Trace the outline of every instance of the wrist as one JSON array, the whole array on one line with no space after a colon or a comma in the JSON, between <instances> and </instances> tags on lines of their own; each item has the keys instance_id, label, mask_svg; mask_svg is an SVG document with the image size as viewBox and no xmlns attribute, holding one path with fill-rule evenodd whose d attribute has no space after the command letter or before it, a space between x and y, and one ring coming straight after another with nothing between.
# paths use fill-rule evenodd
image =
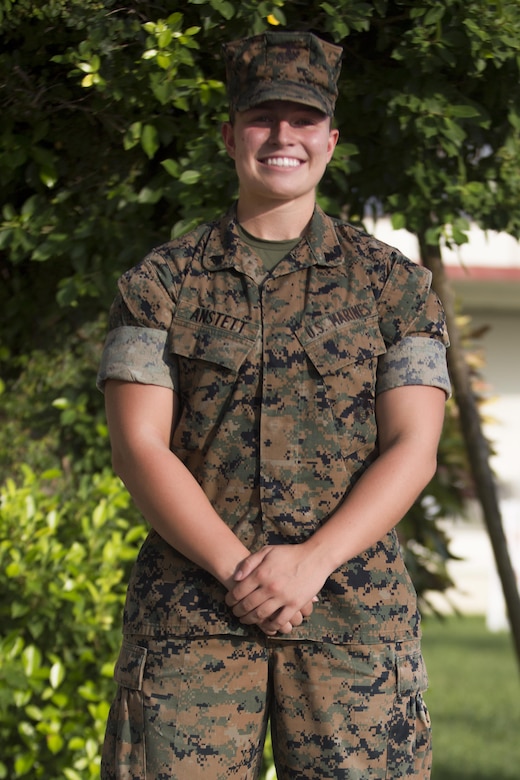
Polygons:
<instances>
[{"instance_id":1,"label":"wrist","mask_svg":"<svg viewBox=\"0 0 520 780\"><path fill-rule=\"evenodd\" d=\"M240 543L238 539L232 549L221 555L217 555L214 564L208 568L211 574L229 591L236 585L235 575L239 566L250 554L247 548Z\"/></svg>"},{"instance_id":2,"label":"wrist","mask_svg":"<svg viewBox=\"0 0 520 780\"><path fill-rule=\"evenodd\" d=\"M325 580L344 562L339 552L338 546L333 544L322 531L323 527L317 531L303 543L306 549L306 553L313 562L314 570L321 572Z\"/></svg>"}]
</instances>

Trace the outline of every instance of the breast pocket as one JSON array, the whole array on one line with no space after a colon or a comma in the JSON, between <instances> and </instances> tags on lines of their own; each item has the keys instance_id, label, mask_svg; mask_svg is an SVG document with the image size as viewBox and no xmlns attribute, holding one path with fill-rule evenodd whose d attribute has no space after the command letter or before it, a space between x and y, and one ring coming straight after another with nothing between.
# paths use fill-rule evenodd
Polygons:
<instances>
[{"instance_id":1,"label":"breast pocket","mask_svg":"<svg viewBox=\"0 0 520 780\"><path fill-rule=\"evenodd\" d=\"M239 319L228 313L198 308L184 310L174 318L170 329L169 344L171 352L190 359L213 363L236 373L255 342L258 329L256 325Z\"/></svg>"},{"instance_id":2,"label":"breast pocket","mask_svg":"<svg viewBox=\"0 0 520 780\"><path fill-rule=\"evenodd\" d=\"M327 394L339 432L348 436L349 447L367 443L367 435L371 441L375 441L375 388L378 357L386 352L385 344L379 329L377 314L343 323L335 324L333 314L311 323L307 322L300 330L298 337L312 365L319 376ZM367 423L372 423L370 432L366 430Z\"/></svg>"},{"instance_id":3,"label":"breast pocket","mask_svg":"<svg viewBox=\"0 0 520 780\"><path fill-rule=\"evenodd\" d=\"M253 392L256 385L253 375L249 381L240 382L240 374L254 374L254 368L246 362L257 341L258 327L251 323L239 320L231 315L194 309L174 318L169 335L169 351L176 355L179 368L179 384L178 391L181 401L181 413L180 428L184 429L182 445L190 449L199 447L216 421L222 418L239 385L252 388L249 392Z\"/></svg>"}]
</instances>

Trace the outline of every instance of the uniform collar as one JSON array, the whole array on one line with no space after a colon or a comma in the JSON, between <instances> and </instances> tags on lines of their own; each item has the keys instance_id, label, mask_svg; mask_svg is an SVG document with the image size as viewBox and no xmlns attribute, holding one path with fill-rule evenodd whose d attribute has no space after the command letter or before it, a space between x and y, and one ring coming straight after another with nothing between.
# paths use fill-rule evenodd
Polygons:
<instances>
[{"instance_id":1,"label":"uniform collar","mask_svg":"<svg viewBox=\"0 0 520 780\"><path fill-rule=\"evenodd\" d=\"M312 218L300 243L293 249L288 258L283 260L275 269L275 276L312 265L335 267L342 263L343 255L334 226L334 220L324 213L320 207L316 205ZM214 271L232 268L255 277L258 261L252 250L243 243L239 236L237 228L236 203L222 218L211 232L204 253L203 265L208 270Z\"/></svg>"}]
</instances>

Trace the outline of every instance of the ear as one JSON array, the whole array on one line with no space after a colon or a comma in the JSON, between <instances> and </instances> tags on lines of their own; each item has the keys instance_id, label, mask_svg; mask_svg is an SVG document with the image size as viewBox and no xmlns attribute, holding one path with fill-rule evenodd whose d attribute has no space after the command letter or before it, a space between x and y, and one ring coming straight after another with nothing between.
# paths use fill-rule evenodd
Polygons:
<instances>
[{"instance_id":1,"label":"ear","mask_svg":"<svg viewBox=\"0 0 520 780\"><path fill-rule=\"evenodd\" d=\"M339 130L335 128L332 128L329 133L329 136L327 148L327 162L330 162L339 138Z\"/></svg>"},{"instance_id":2,"label":"ear","mask_svg":"<svg viewBox=\"0 0 520 780\"><path fill-rule=\"evenodd\" d=\"M236 150L235 139L235 135L233 125L229 122L224 122L221 128L221 132L225 147L228 154L232 159L235 159Z\"/></svg>"}]
</instances>

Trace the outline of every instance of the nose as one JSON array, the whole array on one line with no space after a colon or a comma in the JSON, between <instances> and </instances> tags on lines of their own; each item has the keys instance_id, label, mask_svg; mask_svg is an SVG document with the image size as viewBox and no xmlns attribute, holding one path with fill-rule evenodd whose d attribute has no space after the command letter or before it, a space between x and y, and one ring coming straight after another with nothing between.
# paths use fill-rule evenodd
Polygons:
<instances>
[{"instance_id":1,"label":"nose","mask_svg":"<svg viewBox=\"0 0 520 780\"><path fill-rule=\"evenodd\" d=\"M292 126L287 120L281 119L273 123L271 131L271 135L270 139L272 143L276 143L280 146L289 145L292 143Z\"/></svg>"}]
</instances>

